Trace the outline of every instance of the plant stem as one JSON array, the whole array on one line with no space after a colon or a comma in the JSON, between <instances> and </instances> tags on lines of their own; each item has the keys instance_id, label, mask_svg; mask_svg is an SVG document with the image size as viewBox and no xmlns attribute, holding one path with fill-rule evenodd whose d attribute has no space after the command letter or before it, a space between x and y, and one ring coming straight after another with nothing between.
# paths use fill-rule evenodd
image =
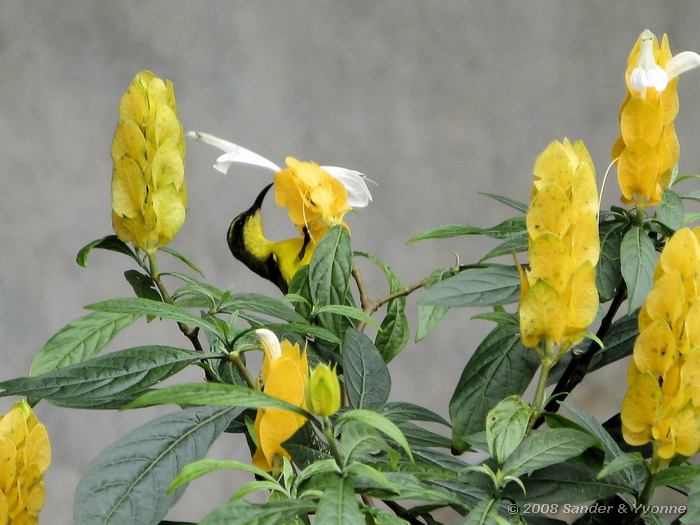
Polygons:
<instances>
[{"instance_id":1,"label":"plant stem","mask_svg":"<svg viewBox=\"0 0 700 525\"><path fill-rule=\"evenodd\" d=\"M240 356L240 354L238 351L234 351L229 354L228 359L233 362L236 367L240 373L247 385L251 388L255 389L255 381L247 369Z\"/></svg>"},{"instance_id":2,"label":"plant stem","mask_svg":"<svg viewBox=\"0 0 700 525\"><path fill-rule=\"evenodd\" d=\"M366 313L372 314L382 306L387 303L395 299L406 296L418 289L424 286L428 283L428 278L426 277L414 284L397 291L386 296L373 302L372 308Z\"/></svg>"},{"instance_id":3,"label":"plant stem","mask_svg":"<svg viewBox=\"0 0 700 525\"><path fill-rule=\"evenodd\" d=\"M535 411L530 421L531 421L531 427L540 417L545 408L545 395L550 369L551 371L552 363L550 360L543 360L542 362L540 374L533 403Z\"/></svg>"},{"instance_id":4,"label":"plant stem","mask_svg":"<svg viewBox=\"0 0 700 525\"><path fill-rule=\"evenodd\" d=\"M325 437L328 443L330 451L338 466L342 471L344 464L342 458L338 449L331 422L327 416L324 416L322 420L322 430Z\"/></svg>"},{"instance_id":5,"label":"plant stem","mask_svg":"<svg viewBox=\"0 0 700 525\"><path fill-rule=\"evenodd\" d=\"M159 269L157 259L156 252L148 252L148 257L150 273L150 277L158 289L164 301L169 304L174 304L172 297L168 292L160 278ZM204 351L198 336L199 330L197 327L193 328L189 328L186 324L179 322L177 324L180 330L190 341L196 351L202 352ZM204 370L207 381L211 381L218 382L218 376L214 372L209 363L205 361L200 365Z\"/></svg>"}]
</instances>

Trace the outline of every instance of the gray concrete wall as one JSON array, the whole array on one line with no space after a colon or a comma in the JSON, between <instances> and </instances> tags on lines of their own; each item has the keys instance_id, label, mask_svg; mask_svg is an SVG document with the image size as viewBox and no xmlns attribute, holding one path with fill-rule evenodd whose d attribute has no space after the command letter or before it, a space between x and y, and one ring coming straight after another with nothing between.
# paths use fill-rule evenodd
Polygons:
<instances>
[{"instance_id":1,"label":"gray concrete wall","mask_svg":"<svg viewBox=\"0 0 700 525\"><path fill-rule=\"evenodd\" d=\"M322 2L309 0L245 2L127 1L49 1L1 0L0 15L0 378L24 375L33 356L52 333L82 313L82 305L131 292L121 276L129 261L113 254L93 253L87 270L75 266L74 255L82 244L110 232L110 143L117 118L117 101L136 71L145 67L174 82L183 125L224 136L280 162L286 155L359 169L376 181L373 206L349 217L355 247L381 256L408 283L454 261L452 251L458 251L462 261L472 261L490 244L474 238L406 246L409 236L438 224L454 222L489 225L509 216L509 210L475 194L479 191L503 193L527 201L534 157L551 140L565 136L585 139L602 177L617 130L617 110L624 94L623 72L629 50L642 28L669 33L673 50L700 49L698 2L578 1L423 1L411 0ZM251 168L236 168L227 178L211 170L215 150L190 142L186 165L190 199L188 220L173 245L199 263L214 284L275 294L274 288L253 278L229 253L223 238L231 217L248 206L268 176ZM71 523L73 491L84 467L109 442L164 410L122 413L69 411L42 402L37 411L50 430L55 458L47 477L47 501L42 522L61 525ZM420 402L446 415L448 401L464 362L490 327L486 322L465 322L474 311L452 311L439 330L392 362L393 398ZM676 124L682 147L681 169L697 170L700 165L700 73L694 71L681 80L681 113ZM233 483L227 474L193 484L171 517L194 521L231 494ZM622 397L623 365L578 391L575 399L601 418L615 413ZM117 337L114 349L150 341L186 344L171 324L154 322ZM210 455L247 460L239 442L221 439ZM277 233L291 233L282 212L269 208ZM366 278L371 289L382 289L383 277L367 267ZM613 179L607 186L605 202L616 202L618 191ZM410 317L415 329L415 301L411 299ZM3 412L11 401L0 400Z\"/></svg>"}]
</instances>

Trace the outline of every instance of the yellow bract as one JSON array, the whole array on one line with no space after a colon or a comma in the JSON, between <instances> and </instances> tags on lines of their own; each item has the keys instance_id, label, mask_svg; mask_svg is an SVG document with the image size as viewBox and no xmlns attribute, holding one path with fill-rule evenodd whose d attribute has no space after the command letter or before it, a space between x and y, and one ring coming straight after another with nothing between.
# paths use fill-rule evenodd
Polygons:
<instances>
[{"instance_id":1,"label":"yellow bract","mask_svg":"<svg viewBox=\"0 0 700 525\"><path fill-rule=\"evenodd\" d=\"M657 205L660 201L663 191L670 183L671 173L679 158L680 149L673 122L678 112L677 75L693 66L681 68L674 64L667 36L664 34L660 43L650 31L643 31L629 55L626 73L627 94L620 108L620 136L613 147L611 157L618 160L618 179L622 194L622 203L643 206Z\"/></svg>"},{"instance_id":2,"label":"yellow bract","mask_svg":"<svg viewBox=\"0 0 700 525\"><path fill-rule=\"evenodd\" d=\"M301 352L299 346L286 340L280 342L271 330L261 329L256 331L261 340L264 351L260 388L267 394L302 408L306 407L306 386L309 372L306 352ZM253 458L253 464L266 471L279 470L282 457L291 458L290 454L281 445L305 424L306 418L296 413L274 408L258 409L253 430L258 446Z\"/></svg>"},{"instance_id":3,"label":"yellow bract","mask_svg":"<svg viewBox=\"0 0 700 525\"><path fill-rule=\"evenodd\" d=\"M290 220L302 234L305 227L308 231L313 242L317 242L327 231L331 225L343 223L343 217L351 208L348 202L348 194L344 185L317 164L312 162L302 162L292 157L286 157L287 167L275 173L274 178L276 202L278 206L287 208Z\"/></svg>"},{"instance_id":4,"label":"yellow bract","mask_svg":"<svg viewBox=\"0 0 700 525\"><path fill-rule=\"evenodd\" d=\"M677 454L692 456L700 447L700 346L700 229L692 230L685 228L676 232L667 242L656 269L653 286L640 312L639 323L640 334L635 344L628 374L629 389L623 401L621 412L623 436L631 445L642 445L652 440L656 443L655 453L661 460L669 460Z\"/></svg>"},{"instance_id":5,"label":"yellow bract","mask_svg":"<svg viewBox=\"0 0 700 525\"><path fill-rule=\"evenodd\" d=\"M46 428L38 421L28 404L24 401L14 405L7 415L0 417L0 525L21 524L33 525L38 523L39 515L44 503L44 490L43 475L51 461L51 448Z\"/></svg>"},{"instance_id":6,"label":"yellow bract","mask_svg":"<svg viewBox=\"0 0 700 525\"><path fill-rule=\"evenodd\" d=\"M562 142L552 142L537 158L533 171L535 177L526 222L529 239L529 271L520 270L521 280L520 315L521 336L524 346L536 348L544 342L548 346L560 345L565 350L580 339L595 316L598 308L598 298L595 282L595 268L600 252L597 221L598 201L594 168L587 150L582 142L571 143L567 138Z\"/></svg>"},{"instance_id":7,"label":"yellow bract","mask_svg":"<svg viewBox=\"0 0 700 525\"><path fill-rule=\"evenodd\" d=\"M117 126L112 144L111 153L114 164L112 182L112 219L114 230L123 242L132 242L136 247L152 252L170 242L184 222L187 196L184 174L185 142L182 127L177 117L173 87L170 81L165 82L148 71L141 71L135 77L122 97L119 107L120 121Z\"/></svg>"}]
</instances>

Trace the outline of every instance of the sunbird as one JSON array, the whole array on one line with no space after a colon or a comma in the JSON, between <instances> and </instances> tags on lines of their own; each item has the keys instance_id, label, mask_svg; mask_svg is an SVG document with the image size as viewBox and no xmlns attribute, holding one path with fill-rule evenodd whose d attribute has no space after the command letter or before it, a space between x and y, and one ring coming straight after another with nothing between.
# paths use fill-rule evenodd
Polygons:
<instances>
[{"instance_id":1,"label":"sunbird","mask_svg":"<svg viewBox=\"0 0 700 525\"><path fill-rule=\"evenodd\" d=\"M263 232L262 204L267 193L273 184L269 184L262 189L249 209L235 217L229 227L227 234L227 243L234 257L242 262L251 270L260 276L274 283L283 293L287 293L289 284L296 273L301 267L309 264L313 251L311 240L308 230L304 227L302 236L275 242L268 240Z\"/></svg>"}]
</instances>

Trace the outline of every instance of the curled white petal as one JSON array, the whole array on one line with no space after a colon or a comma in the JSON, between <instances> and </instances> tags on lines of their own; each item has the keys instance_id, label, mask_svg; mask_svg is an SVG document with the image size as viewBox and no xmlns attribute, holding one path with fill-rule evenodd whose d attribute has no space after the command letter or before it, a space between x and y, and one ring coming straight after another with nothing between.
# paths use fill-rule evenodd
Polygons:
<instances>
[{"instance_id":1,"label":"curled white petal","mask_svg":"<svg viewBox=\"0 0 700 525\"><path fill-rule=\"evenodd\" d=\"M258 329L254 332L258 335L262 345L267 352L272 362L282 356L280 343L276 335L268 329Z\"/></svg>"},{"instance_id":2,"label":"curled white petal","mask_svg":"<svg viewBox=\"0 0 700 525\"><path fill-rule=\"evenodd\" d=\"M345 187L348 193L348 204L355 208L366 207L372 201L372 197L365 180L365 176L360 172L341 167L331 166L321 166L322 169L326 171L332 176L341 182Z\"/></svg>"},{"instance_id":3,"label":"curled white petal","mask_svg":"<svg viewBox=\"0 0 700 525\"><path fill-rule=\"evenodd\" d=\"M633 70L630 76L630 85L637 91L642 91L648 88L653 88L660 92L664 91L668 84L669 78L665 70L657 65L655 64L646 68L638 67Z\"/></svg>"},{"instance_id":4,"label":"curled white petal","mask_svg":"<svg viewBox=\"0 0 700 525\"><path fill-rule=\"evenodd\" d=\"M700 54L690 51L684 51L672 57L672 58L666 65L666 70L669 80L674 78L685 72L700 66Z\"/></svg>"},{"instance_id":5,"label":"curled white petal","mask_svg":"<svg viewBox=\"0 0 700 525\"><path fill-rule=\"evenodd\" d=\"M210 134L196 131L190 131L185 135L213 146L225 152L224 154L218 157L214 168L219 171L225 174L232 163L240 163L252 165L273 171L274 172L279 171L281 168L273 162L254 152L243 147Z\"/></svg>"}]
</instances>

